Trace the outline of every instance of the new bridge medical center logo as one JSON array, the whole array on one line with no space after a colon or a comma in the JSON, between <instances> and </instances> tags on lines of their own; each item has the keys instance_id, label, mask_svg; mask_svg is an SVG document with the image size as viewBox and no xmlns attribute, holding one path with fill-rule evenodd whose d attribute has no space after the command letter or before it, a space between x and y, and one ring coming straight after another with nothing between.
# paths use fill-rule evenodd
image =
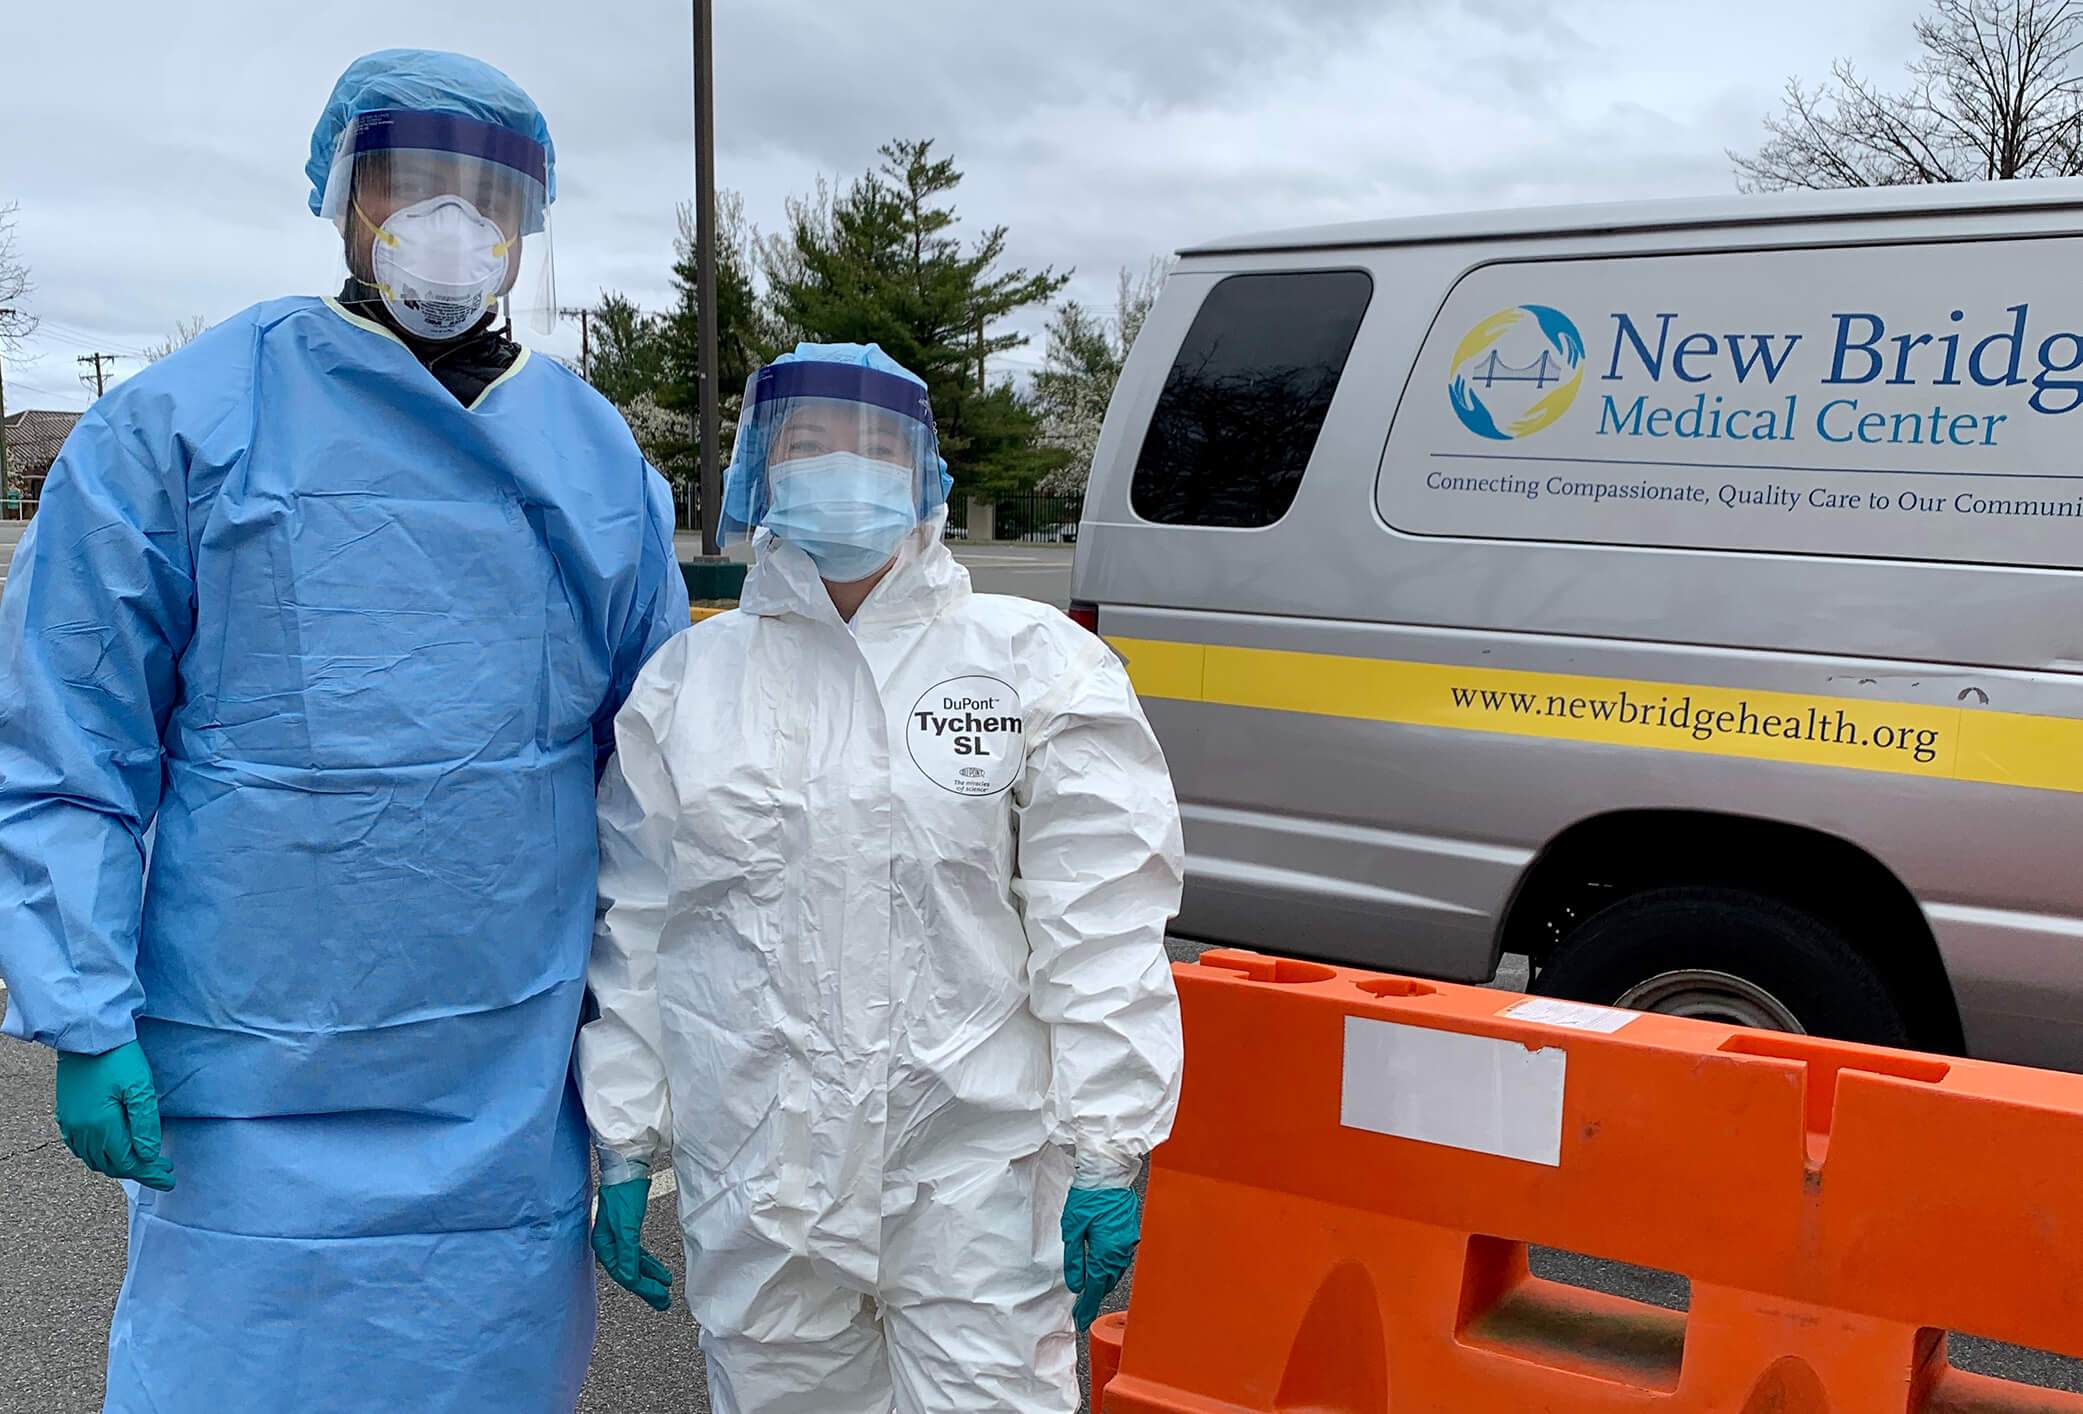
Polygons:
<instances>
[{"instance_id":1,"label":"new bridge medical center logo","mask_svg":"<svg viewBox=\"0 0 2083 1414\"><path fill-rule=\"evenodd\" d=\"M1556 422L1572 404L1582 386L1584 343L1574 323L1555 308L1525 304L1493 314L1474 327L1454 351L1449 394L1457 416L1470 431L1493 440L1510 440L1528 436Z\"/></svg>"}]
</instances>

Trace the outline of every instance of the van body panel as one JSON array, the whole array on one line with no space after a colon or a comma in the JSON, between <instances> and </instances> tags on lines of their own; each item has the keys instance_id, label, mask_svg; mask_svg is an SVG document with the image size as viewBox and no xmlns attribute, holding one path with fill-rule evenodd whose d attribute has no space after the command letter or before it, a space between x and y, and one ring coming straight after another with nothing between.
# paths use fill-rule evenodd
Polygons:
<instances>
[{"instance_id":1,"label":"van body panel","mask_svg":"<svg viewBox=\"0 0 2083 1414\"><path fill-rule=\"evenodd\" d=\"M1924 907L1956 993L1969 1053L1999 1056L2013 1063L2077 1071L2083 1037L2079 1037L2076 998L2083 995L2083 925L2072 916L1927 901Z\"/></svg>"},{"instance_id":2,"label":"van body panel","mask_svg":"<svg viewBox=\"0 0 2083 1414\"><path fill-rule=\"evenodd\" d=\"M1844 840L1876 859L1916 897L1940 950L1972 1053L2083 1069L2083 872L2072 863L2083 806L2083 582L2074 568L1785 552L1408 534L1385 521L1376 500L1401 401L1445 393L1412 373L1452 292L1470 273L1505 263L2083 236L2083 181L1989 188L1712 203L1615 219L1597 213L1379 227L1246 240L1186 255L1130 355L1099 441L1076 558L1073 597L1101 605L1101 630L1123 650L1173 770L1186 823L1190 876L1178 930L1190 936L1471 981L1494 974L1505 914L1532 861L1571 826L1622 810L1693 811L1784 822ZM1363 269L1374 289L1290 509L1259 529L1154 524L1130 506L1136 463L1175 356L1209 293L1228 277ZM1865 734L1864 744L1646 729L1621 742L1612 725L1511 713L1512 687L1544 701L1553 682L1570 704L1692 688L1716 707L1812 699ZM2083 326L2083 295L2040 285L2021 293L2066 328ZM1195 687L1179 652L1137 645L1182 645L1214 656ZM1501 693L1496 722L1481 721L1483 691ZM1466 671L1472 706L1445 699Z\"/></svg>"},{"instance_id":3,"label":"van body panel","mask_svg":"<svg viewBox=\"0 0 2083 1414\"><path fill-rule=\"evenodd\" d=\"M2083 178L1995 183L1969 183L1814 191L1538 207L1386 219L1245 235L1206 242L1183 252L1189 257L1360 247L1591 235L1614 238L1638 233L1728 229L1794 224L1823 225L1905 215L1932 225L1987 214L2013 219L2030 212L2058 219L2083 213Z\"/></svg>"}]
</instances>

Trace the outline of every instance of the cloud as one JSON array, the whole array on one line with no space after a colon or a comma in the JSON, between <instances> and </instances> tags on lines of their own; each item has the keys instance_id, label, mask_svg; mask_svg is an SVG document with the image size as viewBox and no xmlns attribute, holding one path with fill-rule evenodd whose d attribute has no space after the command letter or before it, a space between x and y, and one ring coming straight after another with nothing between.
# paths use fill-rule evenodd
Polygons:
<instances>
[{"instance_id":1,"label":"cloud","mask_svg":"<svg viewBox=\"0 0 2083 1414\"><path fill-rule=\"evenodd\" d=\"M825 174L844 182L876 162L875 148L894 137L934 137L968 174L957 203L969 229L1008 224L1014 263L1077 270L1071 294L1104 304L1119 266L1224 233L1405 213L1731 190L1725 147L1753 145L1788 73L1822 74L1839 54L1886 75L1908 54L1915 0L1754 0L1712 7L1652 0L1057 0L1031 7L958 0L773 0L716 7L718 171L760 226L778 228L786 199ZM302 171L310 127L336 74L358 53L399 43L463 49L507 68L543 105L559 143L558 264L562 300L582 304L613 288L656 308L667 300L675 206L692 190L690 40L685 3L626 3L584 10L533 0L492 8L439 0L372 24L371 13L222 0L207 7L14 0L8 18L13 65L0 95L0 203L15 200L47 327L26 355L6 359L11 405L80 406L72 358L92 348L134 353L194 313L219 319L260 298L331 287L338 259L329 228L307 215ZM1035 362L1033 347L1007 358L1008 370Z\"/></svg>"}]
</instances>

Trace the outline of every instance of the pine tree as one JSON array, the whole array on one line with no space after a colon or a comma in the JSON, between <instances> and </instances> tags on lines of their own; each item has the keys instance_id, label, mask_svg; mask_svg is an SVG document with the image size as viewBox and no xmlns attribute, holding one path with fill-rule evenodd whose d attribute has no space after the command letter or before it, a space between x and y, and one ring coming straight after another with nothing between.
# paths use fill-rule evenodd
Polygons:
<instances>
[{"instance_id":1,"label":"pine tree","mask_svg":"<svg viewBox=\"0 0 2083 1414\"><path fill-rule=\"evenodd\" d=\"M718 194L716 294L718 321L719 402L734 411L749 377L774 351L764 345L765 320L752 280L755 235L745 221L740 195L726 190ZM681 205L672 279L677 302L664 321L664 374L659 401L663 407L693 412L698 406L699 332L699 268L694 216L691 205Z\"/></svg>"},{"instance_id":2,"label":"pine tree","mask_svg":"<svg viewBox=\"0 0 2083 1414\"><path fill-rule=\"evenodd\" d=\"M657 316L644 314L633 302L621 294L604 292L598 306L592 311L587 375L594 388L619 408L656 391L664 372L663 321Z\"/></svg>"},{"instance_id":3,"label":"pine tree","mask_svg":"<svg viewBox=\"0 0 2083 1414\"><path fill-rule=\"evenodd\" d=\"M998 269L1008 241L1004 225L986 229L966 249L955 232L958 216L945 199L963 180L952 159L934 159L930 141L896 141L880 149L883 162L831 201L792 203L787 245L764 253L774 328L825 342L875 343L926 380L946 457L958 483L994 494L1027 487L1066 456L1038 444L1036 413L1006 379L992 385L985 375L988 359L1025 344L1021 333L992 333L992 326L1018 311L1049 300L1068 279L1050 270Z\"/></svg>"}]
</instances>

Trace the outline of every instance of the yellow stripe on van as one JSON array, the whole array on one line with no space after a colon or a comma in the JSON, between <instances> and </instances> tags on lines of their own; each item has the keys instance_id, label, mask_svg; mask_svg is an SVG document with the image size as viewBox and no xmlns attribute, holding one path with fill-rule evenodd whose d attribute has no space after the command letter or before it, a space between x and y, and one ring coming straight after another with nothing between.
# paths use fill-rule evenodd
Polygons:
<instances>
[{"instance_id":1,"label":"yellow stripe on van","mask_svg":"<svg viewBox=\"0 0 2083 1414\"><path fill-rule=\"evenodd\" d=\"M1123 658L1135 687L1140 695L1188 700L1203 700L1204 656L1208 650L1202 645L1164 641L1109 638L1109 642Z\"/></svg>"},{"instance_id":2,"label":"yellow stripe on van","mask_svg":"<svg viewBox=\"0 0 2083 1414\"><path fill-rule=\"evenodd\" d=\"M1267 710L1626 747L1668 750L2083 793L2083 720L1999 712L1988 709L1376 659L1135 639L1113 639L1141 696Z\"/></svg>"}]
</instances>

